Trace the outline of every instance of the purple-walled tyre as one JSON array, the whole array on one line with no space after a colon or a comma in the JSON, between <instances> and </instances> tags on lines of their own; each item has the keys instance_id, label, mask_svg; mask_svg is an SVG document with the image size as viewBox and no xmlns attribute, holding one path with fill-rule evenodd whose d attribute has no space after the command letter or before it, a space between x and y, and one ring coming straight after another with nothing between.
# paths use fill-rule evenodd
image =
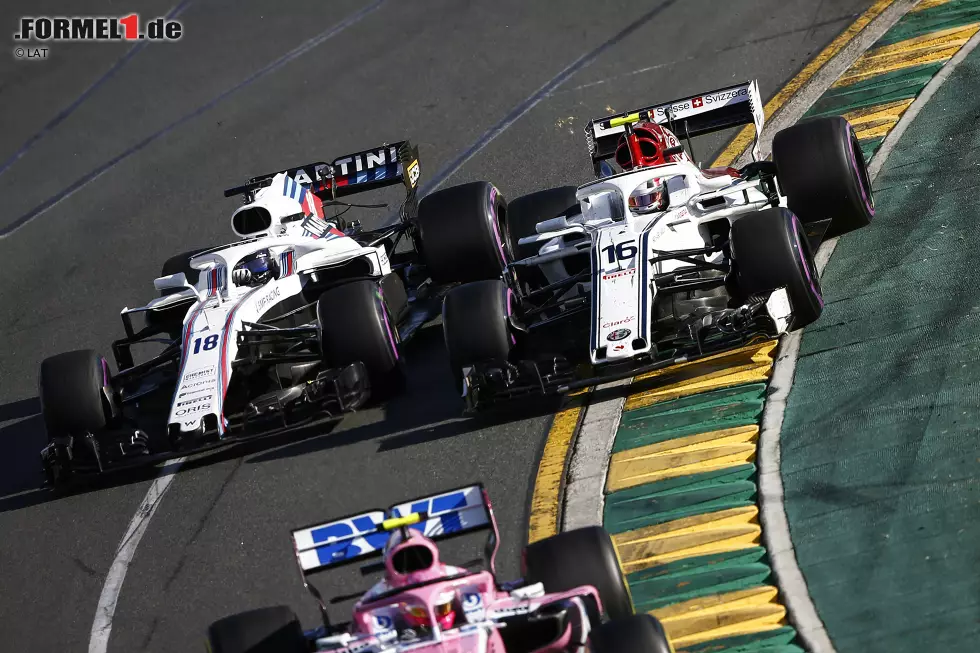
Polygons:
<instances>
[{"instance_id":1,"label":"purple-walled tyre","mask_svg":"<svg viewBox=\"0 0 980 653\"><path fill-rule=\"evenodd\" d=\"M501 280L485 280L465 284L452 289L445 297L443 308L443 328L451 369L457 384L457 388L461 388L463 367L477 363L507 361L515 343L509 320L513 307L513 293Z\"/></svg>"},{"instance_id":2,"label":"purple-walled tyre","mask_svg":"<svg viewBox=\"0 0 980 653\"><path fill-rule=\"evenodd\" d=\"M77 435L87 433L97 433L106 427L112 412L112 406L108 403L115 400L111 393L109 368L105 358L93 351L85 349L67 352L47 358L41 364L39 383L39 393L44 421L50 438L66 435Z\"/></svg>"},{"instance_id":3,"label":"purple-walled tyre","mask_svg":"<svg viewBox=\"0 0 980 653\"><path fill-rule=\"evenodd\" d=\"M397 387L401 373L397 325L391 317L379 284L371 280L358 280L325 291L318 300L316 308L321 351L325 363L332 367L341 367L358 362L363 363L368 373L374 396L383 395L391 387Z\"/></svg>"},{"instance_id":4,"label":"purple-walled tyre","mask_svg":"<svg viewBox=\"0 0 980 653\"><path fill-rule=\"evenodd\" d=\"M732 225L731 244L735 265L737 286L743 298L768 292L785 287L794 313L790 330L797 330L819 319L823 306L822 293L810 246L800 221L789 209L778 208L765 210L739 218Z\"/></svg>"},{"instance_id":5,"label":"purple-walled tyre","mask_svg":"<svg viewBox=\"0 0 980 653\"><path fill-rule=\"evenodd\" d=\"M506 202L495 186L489 182L479 181L449 188L432 193L421 200L418 213L422 257L433 280L441 283L466 282L499 278L507 262L508 254L502 227L506 211Z\"/></svg>"},{"instance_id":6,"label":"purple-walled tyre","mask_svg":"<svg viewBox=\"0 0 980 653\"><path fill-rule=\"evenodd\" d=\"M789 207L804 224L832 220L824 238L835 237L869 225L875 214L874 200L869 176L862 150L852 126L842 117L829 117L808 120L778 132L773 141L773 160L777 168L777 180L783 194L787 196Z\"/></svg>"}]
</instances>

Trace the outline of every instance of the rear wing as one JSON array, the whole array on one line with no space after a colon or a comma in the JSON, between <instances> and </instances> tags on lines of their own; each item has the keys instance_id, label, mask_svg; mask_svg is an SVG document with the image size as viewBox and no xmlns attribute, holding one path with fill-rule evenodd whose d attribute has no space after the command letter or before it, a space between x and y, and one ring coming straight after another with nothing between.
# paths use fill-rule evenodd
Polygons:
<instances>
[{"instance_id":1,"label":"rear wing","mask_svg":"<svg viewBox=\"0 0 980 653\"><path fill-rule=\"evenodd\" d=\"M488 497L481 483L395 505L386 510L373 510L293 530L291 535L297 562L304 579L312 573L354 562L382 556L391 531L401 527L416 529L432 539L441 539L477 530L490 529L494 532L491 538L494 554L496 549L496 525Z\"/></svg>"},{"instance_id":2,"label":"rear wing","mask_svg":"<svg viewBox=\"0 0 980 653\"><path fill-rule=\"evenodd\" d=\"M756 129L756 140L752 154L757 161L760 157L758 141L765 119L761 97L757 81L749 81L744 83L628 112L591 120L586 127L586 137L596 176L600 176L600 162L613 157L620 137L626 130L625 125L640 121L649 121L668 126L678 138L690 138L746 124L754 124Z\"/></svg>"},{"instance_id":3,"label":"rear wing","mask_svg":"<svg viewBox=\"0 0 980 653\"><path fill-rule=\"evenodd\" d=\"M250 178L244 185L224 190L224 197L230 197L241 194L245 195L246 203L251 202L255 191L269 185L277 174L284 173L318 195L322 194L332 199L400 183L406 185L406 191L409 195L416 189L420 178L418 149L407 140L338 157L332 163L318 162L306 164Z\"/></svg>"}]
</instances>

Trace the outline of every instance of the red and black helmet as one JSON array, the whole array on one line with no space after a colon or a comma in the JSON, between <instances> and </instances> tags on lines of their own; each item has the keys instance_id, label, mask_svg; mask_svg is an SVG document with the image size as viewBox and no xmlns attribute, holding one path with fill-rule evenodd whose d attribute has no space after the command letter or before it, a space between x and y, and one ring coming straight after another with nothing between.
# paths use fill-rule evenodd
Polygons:
<instances>
[{"instance_id":1,"label":"red and black helmet","mask_svg":"<svg viewBox=\"0 0 980 653\"><path fill-rule=\"evenodd\" d=\"M632 129L632 134L627 133L620 137L615 153L615 160L624 171L680 161L686 158L684 152L664 157L664 150L681 144L675 135L666 128L653 122L639 122ZM630 139L635 145L631 148Z\"/></svg>"}]
</instances>

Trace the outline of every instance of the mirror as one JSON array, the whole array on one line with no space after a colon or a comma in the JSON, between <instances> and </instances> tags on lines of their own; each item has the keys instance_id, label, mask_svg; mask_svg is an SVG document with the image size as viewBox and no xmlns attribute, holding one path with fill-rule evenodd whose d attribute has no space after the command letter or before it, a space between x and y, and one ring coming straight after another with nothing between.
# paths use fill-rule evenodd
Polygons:
<instances>
[{"instance_id":1,"label":"mirror","mask_svg":"<svg viewBox=\"0 0 980 653\"><path fill-rule=\"evenodd\" d=\"M564 229L570 227L565 216L560 216L558 217L549 219L541 222L536 225L536 232L539 234L544 234Z\"/></svg>"},{"instance_id":2,"label":"mirror","mask_svg":"<svg viewBox=\"0 0 980 653\"><path fill-rule=\"evenodd\" d=\"M185 273L179 271L178 273L171 275L158 278L154 280L154 288L159 291L176 288L181 289L189 287Z\"/></svg>"}]
</instances>

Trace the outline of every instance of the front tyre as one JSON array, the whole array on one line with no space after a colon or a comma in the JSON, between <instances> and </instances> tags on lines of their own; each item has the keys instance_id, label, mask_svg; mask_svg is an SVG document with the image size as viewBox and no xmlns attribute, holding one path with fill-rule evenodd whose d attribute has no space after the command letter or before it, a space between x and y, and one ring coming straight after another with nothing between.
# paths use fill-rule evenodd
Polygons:
<instances>
[{"instance_id":1,"label":"front tyre","mask_svg":"<svg viewBox=\"0 0 980 653\"><path fill-rule=\"evenodd\" d=\"M168 276L179 273L184 273L187 280L191 285L196 285L199 279L200 271L191 267L189 263L190 259L212 248L198 248L175 255L166 260L161 268L160 277ZM161 291L162 296L181 291L180 289L172 288Z\"/></svg>"},{"instance_id":2,"label":"front tyre","mask_svg":"<svg viewBox=\"0 0 980 653\"><path fill-rule=\"evenodd\" d=\"M47 358L42 362L39 380L39 394L44 422L50 439L61 436L90 433L94 434L104 429L112 415L115 400L111 388L109 367L106 359L92 350L85 349L67 352Z\"/></svg>"},{"instance_id":3,"label":"front tyre","mask_svg":"<svg viewBox=\"0 0 980 653\"><path fill-rule=\"evenodd\" d=\"M648 614L636 614L624 619L615 620L595 626L590 635L591 649L593 653L674 653L662 624L654 617Z\"/></svg>"},{"instance_id":4,"label":"front tyre","mask_svg":"<svg viewBox=\"0 0 980 653\"><path fill-rule=\"evenodd\" d=\"M501 229L506 203L496 187L486 181L478 181L438 191L423 198L419 204L418 217L423 257L430 275L434 281L442 283L465 282L499 278L508 259Z\"/></svg>"},{"instance_id":5,"label":"front tyre","mask_svg":"<svg viewBox=\"0 0 980 653\"><path fill-rule=\"evenodd\" d=\"M229 616L213 623L208 630L208 646L210 653L306 653L310 647L299 622L292 610L285 606L277 606L257 609Z\"/></svg>"},{"instance_id":6,"label":"front tyre","mask_svg":"<svg viewBox=\"0 0 980 653\"><path fill-rule=\"evenodd\" d=\"M506 361L509 357L514 341L509 322L514 297L509 288L499 279L474 282L453 288L445 297L443 308L443 329L451 368L457 383L457 390L461 387L464 367L481 362Z\"/></svg>"},{"instance_id":7,"label":"front tyre","mask_svg":"<svg viewBox=\"0 0 980 653\"><path fill-rule=\"evenodd\" d=\"M594 586L598 592L604 613L611 619L623 619L633 615L633 607L629 589L622 572L616 550L608 533L600 527L587 527L561 533L528 545L524 552L525 580L531 583L541 582L548 593L562 592L583 586Z\"/></svg>"},{"instance_id":8,"label":"front tyre","mask_svg":"<svg viewBox=\"0 0 980 653\"><path fill-rule=\"evenodd\" d=\"M326 364L332 367L343 367L356 362L362 362L366 368L375 396L399 380L400 374L397 325L391 318L379 283L369 280L359 280L324 291L317 303L317 316L321 351Z\"/></svg>"},{"instance_id":9,"label":"front tyre","mask_svg":"<svg viewBox=\"0 0 980 653\"><path fill-rule=\"evenodd\" d=\"M823 309L822 291L808 240L799 219L789 210L782 208L765 210L739 218L732 225L731 245L736 268L737 287L744 297L766 293L785 286L790 301L793 314L792 330L798 330L818 319Z\"/></svg>"},{"instance_id":10,"label":"front tyre","mask_svg":"<svg viewBox=\"0 0 980 653\"><path fill-rule=\"evenodd\" d=\"M869 225L875 214L874 201L870 179L862 150L852 126L841 116L809 120L780 131L774 137L772 151L777 170L777 180L790 209L806 224L830 219L831 223L825 235L828 239Z\"/></svg>"}]
</instances>

